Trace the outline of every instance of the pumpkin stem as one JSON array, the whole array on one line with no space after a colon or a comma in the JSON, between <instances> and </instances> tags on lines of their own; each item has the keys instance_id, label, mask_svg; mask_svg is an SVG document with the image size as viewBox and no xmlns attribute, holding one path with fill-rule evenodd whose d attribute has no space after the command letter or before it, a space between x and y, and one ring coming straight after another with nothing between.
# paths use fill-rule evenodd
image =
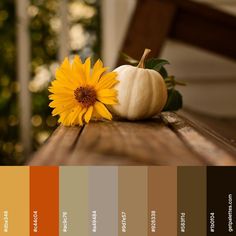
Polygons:
<instances>
[{"instance_id":1,"label":"pumpkin stem","mask_svg":"<svg viewBox=\"0 0 236 236\"><path fill-rule=\"evenodd\" d=\"M140 68L145 68L145 61L147 57L151 51L151 50L146 48L144 51L144 52L141 58L137 67Z\"/></svg>"}]
</instances>

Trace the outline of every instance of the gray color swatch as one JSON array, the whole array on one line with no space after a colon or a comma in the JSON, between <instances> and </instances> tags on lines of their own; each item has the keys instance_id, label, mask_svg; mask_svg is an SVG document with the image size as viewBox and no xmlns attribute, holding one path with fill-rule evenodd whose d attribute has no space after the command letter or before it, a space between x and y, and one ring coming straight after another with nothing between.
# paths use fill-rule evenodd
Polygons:
<instances>
[{"instance_id":1,"label":"gray color swatch","mask_svg":"<svg viewBox=\"0 0 236 236\"><path fill-rule=\"evenodd\" d=\"M89 219L90 217L89 224L89 231L90 235L103 236L118 236L118 221L117 217L118 213L118 167L89 167Z\"/></svg>"}]
</instances>

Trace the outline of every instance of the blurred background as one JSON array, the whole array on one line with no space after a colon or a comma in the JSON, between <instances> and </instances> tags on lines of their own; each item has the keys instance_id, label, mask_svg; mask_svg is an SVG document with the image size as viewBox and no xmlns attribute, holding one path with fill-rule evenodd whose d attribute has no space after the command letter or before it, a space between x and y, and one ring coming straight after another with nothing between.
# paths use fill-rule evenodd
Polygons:
<instances>
[{"instance_id":1,"label":"blurred background","mask_svg":"<svg viewBox=\"0 0 236 236\"><path fill-rule=\"evenodd\" d=\"M137 5L137 0L0 0L0 135L0 165L16 165L23 164L27 157L39 147L46 140L57 125L57 119L50 115L51 111L48 105L48 93L47 88L54 75L55 70L65 56L79 54L83 59L90 55L95 60L100 57L111 69L115 67L128 31L129 24ZM231 141L234 142L234 135L236 131L236 85L236 68L235 60L230 59L180 41L167 38L159 56L170 61L171 65L167 68L177 79L187 82L188 86L180 88L184 98L184 108L193 112L197 117L207 117L202 119L210 124L214 118L221 123L215 123L224 136L226 122L231 122L234 128L229 128ZM236 0L198 0L200 2L236 17ZM138 54L142 54L142 50Z\"/></svg>"},{"instance_id":2,"label":"blurred background","mask_svg":"<svg viewBox=\"0 0 236 236\"><path fill-rule=\"evenodd\" d=\"M47 138L55 128L57 123L57 119L50 115L51 111L48 105L48 93L47 89L48 85L54 76L54 73L59 61L65 56L79 53L82 58L89 56L96 58L101 55L100 24L100 5L98 1L94 0L88 0L84 1L76 0L71 1L41 0L33 0L29 1L21 0L17 1L11 0L1 0L0 3L0 110L0 164L20 164L24 162L25 158L28 153L36 150Z\"/></svg>"}]
</instances>

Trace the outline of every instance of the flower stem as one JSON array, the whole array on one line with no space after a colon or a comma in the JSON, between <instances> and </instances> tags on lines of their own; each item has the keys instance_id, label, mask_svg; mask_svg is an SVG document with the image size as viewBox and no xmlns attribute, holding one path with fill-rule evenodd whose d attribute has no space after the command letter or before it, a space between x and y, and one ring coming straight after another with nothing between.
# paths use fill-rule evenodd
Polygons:
<instances>
[{"instance_id":1,"label":"flower stem","mask_svg":"<svg viewBox=\"0 0 236 236\"><path fill-rule=\"evenodd\" d=\"M151 50L146 48L144 51L144 52L141 58L137 67L139 68L143 68L144 70L145 66L145 61L147 57L151 51Z\"/></svg>"}]
</instances>

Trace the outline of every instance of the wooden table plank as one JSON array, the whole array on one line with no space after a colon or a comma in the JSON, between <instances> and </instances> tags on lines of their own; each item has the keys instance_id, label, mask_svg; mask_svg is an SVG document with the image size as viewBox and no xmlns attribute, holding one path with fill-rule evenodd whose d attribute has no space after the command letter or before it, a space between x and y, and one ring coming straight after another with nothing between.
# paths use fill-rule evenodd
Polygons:
<instances>
[{"instance_id":1,"label":"wooden table plank","mask_svg":"<svg viewBox=\"0 0 236 236\"><path fill-rule=\"evenodd\" d=\"M236 150L230 150L224 141L208 132L204 133L200 128L181 116L171 112L164 112L161 116L148 120L140 122L117 121L107 122L102 121L98 122L93 122L83 127L66 127L60 126L38 152L33 156L27 165L174 165L236 165Z\"/></svg>"},{"instance_id":2,"label":"wooden table plank","mask_svg":"<svg viewBox=\"0 0 236 236\"><path fill-rule=\"evenodd\" d=\"M166 127L160 118L156 118L149 121L143 122L133 122L133 123L121 121L91 123L85 127L77 144L70 158L67 158L64 164L71 165L153 165L203 165L204 163L196 154L192 153L170 129Z\"/></svg>"},{"instance_id":3,"label":"wooden table plank","mask_svg":"<svg viewBox=\"0 0 236 236\"><path fill-rule=\"evenodd\" d=\"M64 159L68 157L73 149L73 147L79 137L80 133L82 129L81 127L67 127L59 126L56 130L52 135L36 154L30 160L28 164L31 165L35 166L40 165L61 165Z\"/></svg>"},{"instance_id":4,"label":"wooden table plank","mask_svg":"<svg viewBox=\"0 0 236 236\"><path fill-rule=\"evenodd\" d=\"M99 165L204 165L205 163L194 153L189 150L181 141L176 134L166 127L160 118L156 118L149 121L143 122L133 122L133 123L121 121L105 122L93 122L85 126L79 139L78 138L81 129L77 127L73 127L67 128L61 126L48 142L33 158L29 164L34 165L92 165L90 164Z\"/></svg>"},{"instance_id":5,"label":"wooden table plank","mask_svg":"<svg viewBox=\"0 0 236 236\"><path fill-rule=\"evenodd\" d=\"M204 134L204 130L194 124L182 117L172 112L166 112L162 114L163 119L179 136L194 152L199 154L208 164L213 165L222 165L220 166L228 165L226 166L236 165L236 159L234 154L230 153L224 140L220 140L213 135L211 136L209 132ZM219 143L226 146L224 150ZM233 152L233 146L231 151Z\"/></svg>"},{"instance_id":6,"label":"wooden table plank","mask_svg":"<svg viewBox=\"0 0 236 236\"><path fill-rule=\"evenodd\" d=\"M208 115L200 113L199 113L195 111L185 109L178 112L178 115L180 115L186 119L187 119L196 124L206 131L209 131L212 135L216 137L217 136L222 140L220 141L224 140L226 144L233 146L236 150L236 118L230 117L217 117L213 115Z\"/></svg>"}]
</instances>

